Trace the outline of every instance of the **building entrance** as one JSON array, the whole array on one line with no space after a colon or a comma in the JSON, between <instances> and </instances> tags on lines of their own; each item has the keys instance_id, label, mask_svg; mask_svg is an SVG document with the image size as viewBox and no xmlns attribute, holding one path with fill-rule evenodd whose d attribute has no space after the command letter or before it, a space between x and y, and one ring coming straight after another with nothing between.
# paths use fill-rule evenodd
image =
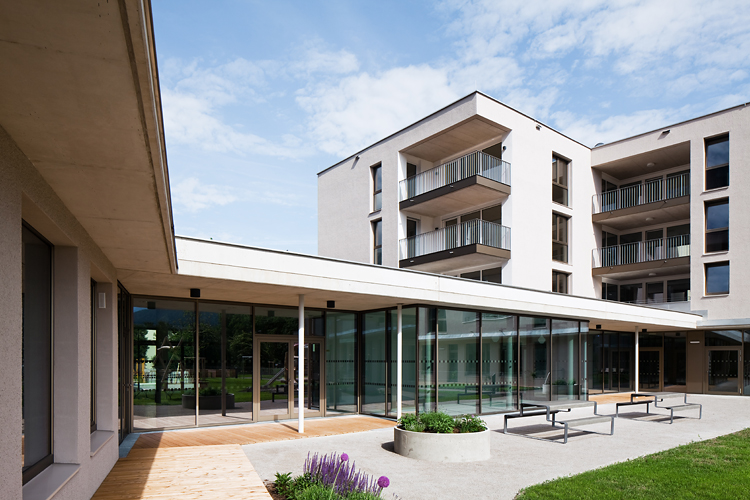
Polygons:
<instances>
[{"instance_id":1,"label":"building entrance","mask_svg":"<svg viewBox=\"0 0 750 500\"><path fill-rule=\"evenodd\" d=\"M639 353L639 391L646 391L655 392L662 391L663 385L662 373L663 357L663 348L640 348Z\"/></svg>"},{"instance_id":2,"label":"building entrance","mask_svg":"<svg viewBox=\"0 0 750 500\"><path fill-rule=\"evenodd\" d=\"M741 394L741 366L742 356L740 347L714 347L712 348L706 348L706 363L707 369L705 381L706 392L714 394Z\"/></svg>"}]
</instances>

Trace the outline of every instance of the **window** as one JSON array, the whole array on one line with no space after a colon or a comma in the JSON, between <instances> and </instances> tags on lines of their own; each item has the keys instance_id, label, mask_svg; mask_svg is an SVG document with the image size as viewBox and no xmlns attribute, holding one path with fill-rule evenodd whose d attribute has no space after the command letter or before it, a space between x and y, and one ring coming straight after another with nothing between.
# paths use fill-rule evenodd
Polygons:
<instances>
[{"instance_id":1,"label":"window","mask_svg":"<svg viewBox=\"0 0 750 500\"><path fill-rule=\"evenodd\" d=\"M568 217L552 213L552 260L563 262L568 262Z\"/></svg>"},{"instance_id":2,"label":"window","mask_svg":"<svg viewBox=\"0 0 750 500\"><path fill-rule=\"evenodd\" d=\"M558 203L568 206L568 162L559 157L553 155L552 160L552 201Z\"/></svg>"},{"instance_id":3,"label":"window","mask_svg":"<svg viewBox=\"0 0 750 500\"><path fill-rule=\"evenodd\" d=\"M708 190L729 186L729 137L726 135L705 141L706 153L706 166L705 189Z\"/></svg>"},{"instance_id":4,"label":"window","mask_svg":"<svg viewBox=\"0 0 750 500\"><path fill-rule=\"evenodd\" d=\"M618 301L618 285L615 284L602 282L602 299L614 301Z\"/></svg>"},{"instance_id":5,"label":"window","mask_svg":"<svg viewBox=\"0 0 750 500\"><path fill-rule=\"evenodd\" d=\"M25 224L22 229L22 340L23 344L22 355L22 452L23 462L22 467L23 483L27 482L43 470L53 462L52 445L52 246L44 240Z\"/></svg>"},{"instance_id":6,"label":"window","mask_svg":"<svg viewBox=\"0 0 750 500\"><path fill-rule=\"evenodd\" d=\"M97 431L96 416L96 330L97 332L96 323L97 297L96 288L97 284L95 280L91 279L90 287L91 298L90 296L91 316L90 361L90 432Z\"/></svg>"},{"instance_id":7,"label":"window","mask_svg":"<svg viewBox=\"0 0 750 500\"><path fill-rule=\"evenodd\" d=\"M728 199L724 199L705 203L706 233L706 237L705 248L707 253L714 252L725 251L729 249L728 233L729 219L729 210Z\"/></svg>"},{"instance_id":8,"label":"window","mask_svg":"<svg viewBox=\"0 0 750 500\"><path fill-rule=\"evenodd\" d=\"M705 285L706 295L723 294L729 294L729 262L719 262L717 263L705 264Z\"/></svg>"},{"instance_id":9,"label":"window","mask_svg":"<svg viewBox=\"0 0 750 500\"><path fill-rule=\"evenodd\" d=\"M646 286L647 303L664 303L664 282L654 282L652 283L647 283Z\"/></svg>"},{"instance_id":10,"label":"window","mask_svg":"<svg viewBox=\"0 0 750 500\"><path fill-rule=\"evenodd\" d=\"M552 271L552 292L568 294L568 280L569 274L557 271Z\"/></svg>"},{"instance_id":11,"label":"window","mask_svg":"<svg viewBox=\"0 0 750 500\"><path fill-rule=\"evenodd\" d=\"M375 264L382 265L382 220L378 220L373 222L372 223L373 236L374 246L374 259L373 261Z\"/></svg>"},{"instance_id":12,"label":"window","mask_svg":"<svg viewBox=\"0 0 750 500\"><path fill-rule=\"evenodd\" d=\"M643 294L642 284L639 283L635 284L620 285L620 302L631 303L643 303L643 299L642 292Z\"/></svg>"},{"instance_id":13,"label":"window","mask_svg":"<svg viewBox=\"0 0 750 500\"><path fill-rule=\"evenodd\" d=\"M501 266L496 268L486 269L479 271L470 272L461 274L460 277L470 279L500 284L502 281L502 270Z\"/></svg>"},{"instance_id":14,"label":"window","mask_svg":"<svg viewBox=\"0 0 750 500\"><path fill-rule=\"evenodd\" d=\"M671 280L667 282L667 302L682 302L690 300L690 278L685 279Z\"/></svg>"},{"instance_id":15,"label":"window","mask_svg":"<svg viewBox=\"0 0 750 500\"><path fill-rule=\"evenodd\" d=\"M379 164L371 168L372 173L373 185L373 212L381 210L382 206L382 169L380 164Z\"/></svg>"}]
</instances>

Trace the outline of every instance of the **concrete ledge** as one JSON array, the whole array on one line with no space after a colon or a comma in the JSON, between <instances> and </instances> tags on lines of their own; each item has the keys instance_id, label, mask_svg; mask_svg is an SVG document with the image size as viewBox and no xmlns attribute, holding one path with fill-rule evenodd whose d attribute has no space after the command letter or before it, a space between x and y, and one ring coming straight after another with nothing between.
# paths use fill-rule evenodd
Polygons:
<instances>
[{"instance_id":1,"label":"concrete ledge","mask_svg":"<svg viewBox=\"0 0 750 500\"><path fill-rule=\"evenodd\" d=\"M80 464L68 464L54 463L47 468L33 479L23 486L23 500L48 500L54 496L80 469Z\"/></svg>"},{"instance_id":2,"label":"concrete ledge","mask_svg":"<svg viewBox=\"0 0 750 500\"><path fill-rule=\"evenodd\" d=\"M400 455L410 458L429 461L447 463L483 461L490 459L490 431L486 430L481 432L453 434L421 433L403 430L397 427L394 431L394 451Z\"/></svg>"},{"instance_id":3,"label":"concrete ledge","mask_svg":"<svg viewBox=\"0 0 750 500\"><path fill-rule=\"evenodd\" d=\"M108 441L114 437L115 433L114 431L102 431L98 430L91 433L90 438L90 456L92 457L96 455L103 447Z\"/></svg>"}]
</instances>

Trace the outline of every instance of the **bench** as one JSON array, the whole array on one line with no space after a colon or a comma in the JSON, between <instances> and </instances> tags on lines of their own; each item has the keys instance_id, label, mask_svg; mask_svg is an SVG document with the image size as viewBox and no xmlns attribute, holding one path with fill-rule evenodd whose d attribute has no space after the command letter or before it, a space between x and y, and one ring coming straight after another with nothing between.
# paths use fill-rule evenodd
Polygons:
<instances>
[{"instance_id":1,"label":"bench","mask_svg":"<svg viewBox=\"0 0 750 500\"><path fill-rule=\"evenodd\" d=\"M610 415L596 415L592 417L587 417L562 421L557 421L556 424L564 424L564 440L563 444L567 444L569 426L573 425L578 426L583 426L606 422L611 422L611 430L609 435L614 435L614 417ZM553 420L553 427L555 424Z\"/></svg>"},{"instance_id":2,"label":"bench","mask_svg":"<svg viewBox=\"0 0 750 500\"><path fill-rule=\"evenodd\" d=\"M699 415L698 419L702 419L702 405L693 403L694 404L682 404L669 406L659 407L670 410L670 424L674 423L673 422L674 414L675 411L683 411L697 409L699 410Z\"/></svg>"},{"instance_id":3,"label":"bench","mask_svg":"<svg viewBox=\"0 0 750 500\"><path fill-rule=\"evenodd\" d=\"M653 403L654 407L670 410L670 423L672 425L675 411L681 411L699 409L699 415L698 419L702 419L702 404L687 403L687 393L656 392L654 393L632 393L629 402L624 402L616 403L616 416L619 416L619 410L620 406L627 406L641 404L646 404L647 409L645 413L649 414L649 405ZM683 404L675 404L667 406L659 406L658 402L663 402L665 399L683 397ZM635 401L635 398L649 398L638 401Z\"/></svg>"}]
</instances>

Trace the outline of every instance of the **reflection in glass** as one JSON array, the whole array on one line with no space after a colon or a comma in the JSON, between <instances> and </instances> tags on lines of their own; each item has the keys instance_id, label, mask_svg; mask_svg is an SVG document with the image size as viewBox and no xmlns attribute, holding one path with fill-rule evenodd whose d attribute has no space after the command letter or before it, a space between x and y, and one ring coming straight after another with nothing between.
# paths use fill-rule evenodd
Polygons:
<instances>
[{"instance_id":1,"label":"reflection in glass","mask_svg":"<svg viewBox=\"0 0 750 500\"><path fill-rule=\"evenodd\" d=\"M717 331L705 331L705 346L738 346L742 345L742 338L743 332L738 330L721 330Z\"/></svg>"},{"instance_id":2,"label":"reflection in glass","mask_svg":"<svg viewBox=\"0 0 750 500\"><path fill-rule=\"evenodd\" d=\"M639 390L644 391L659 391L661 386L660 379L660 356L661 352L660 349L647 350L641 349L639 353Z\"/></svg>"},{"instance_id":3,"label":"reflection in glass","mask_svg":"<svg viewBox=\"0 0 750 500\"><path fill-rule=\"evenodd\" d=\"M195 305L191 302L161 300L133 299L133 400L134 430L139 431L163 428L191 426L195 424L195 367ZM205 367L205 359L201 368Z\"/></svg>"},{"instance_id":4,"label":"reflection in glass","mask_svg":"<svg viewBox=\"0 0 750 500\"><path fill-rule=\"evenodd\" d=\"M603 392L603 375L602 352L602 345L604 334L597 331L590 331L582 337L583 345L582 353L584 357L583 361L584 371L586 379L586 391L590 394L599 394Z\"/></svg>"},{"instance_id":5,"label":"reflection in glass","mask_svg":"<svg viewBox=\"0 0 750 500\"><path fill-rule=\"evenodd\" d=\"M744 351L743 372L744 384L743 395L750 395L750 330L744 330Z\"/></svg>"},{"instance_id":6,"label":"reflection in glass","mask_svg":"<svg viewBox=\"0 0 750 500\"><path fill-rule=\"evenodd\" d=\"M363 365L362 370L362 412L379 415L386 414L386 371L387 363L386 358L387 354L386 347L386 311L367 313L363 315L362 354Z\"/></svg>"},{"instance_id":7,"label":"reflection in glass","mask_svg":"<svg viewBox=\"0 0 750 500\"><path fill-rule=\"evenodd\" d=\"M290 377L289 354L289 342L284 340L279 342L260 342L260 418L284 418L290 415L289 402L289 393L296 391Z\"/></svg>"},{"instance_id":8,"label":"reflection in glass","mask_svg":"<svg viewBox=\"0 0 750 500\"><path fill-rule=\"evenodd\" d=\"M419 308L418 335L419 366L418 375L418 412L424 412L436 410L436 403L435 398L436 394L435 383L436 385L435 354L436 343L435 340L435 333L437 325L437 309L433 308L423 308Z\"/></svg>"},{"instance_id":9,"label":"reflection in glass","mask_svg":"<svg viewBox=\"0 0 750 500\"><path fill-rule=\"evenodd\" d=\"M326 401L328 414L339 412L357 413L356 384L356 366L355 362L356 348L356 314L347 313L327 312L326 317Z\"/></svg>"},{"instance_id":10,"label":"reflection in glass","mask_svg":"<svg viewBox=\"0 0 750 500\"><path fill-rule=\"evenodd\" d=\"M22 360L22 460L25 482L38 472L34 469L45 467L47 462L51 463L52 445L52 334L51 326L52 316L52 247L23 225L22 232ZM30 470L36 463L40 466Z\"/></svg>"},{"instance_id":11,"label":"reflection in glass","mask_svg":"<svg viewBox=\"0 0 750 500\"><path fill-rule=\"evenodd\" d=\"M552 320L552 367L554 371L551 376L552 400L558 400L578 399L578 331L579 321Z\"/></svg>"},{"instance_id":12,"label":"reflection in glass","mask_svg":"<svg viewBox=\"0 0 750 500\"><path fill-rule=\"evenodd\" d=\"M520 349L519 367L520 371L520 394L521 402L539 400L550 401L550 392L551 374L549 370L549 351L550 347L549 334L549 320L542 318L524 317L519 317Z\"/></svg>"},{"instance_id":13,"label":"reflection in glass","mask_svg":"<svg viewBox=\"0 0 750 500\"><path fill-rule=\"evenodd\" d=\"M299 322L298 309L294 308L277 308L255 307L255 333L259 335L292 335L297 336L299 329Z\"/></svg>"},{"instance_id":14,"label":"reflection in glass","mask_svg":"<svg viewBox=\"0 0 750 500\"><path fill-rule=\"evenodd\" d=\"M402 314L402 413L413 413L416 409L416 323L417 312L416 308L404 308ZM391 327L390 371L389 375L390 385L390 396L389 413L395 415L397 410L397 311L393 310L390 315Z\"/></svg>"},{"instance_id":15,"label":"reflection in glass","mask_svg":"<svg viewBox=\"0 0 750 500\"><path fill-rule=\"evenodd\" d=\"M304 401L303 403L306 413L315 413L320 411L321 372L322 356L322 344L315 342L313 343L306 343L304 346L304 373L302 382L304 385ZM293 344L294 352L294 406L293 411L295 414L299 412L299 400L297 388L300 382L298 347L298 343Z\"/></svg>"},{"instance_id":16,"label":"reflection in glass","mask_svg":"<svg viewBox=\"0 0 750 500\"><path fill-rule=\"evenodd\" d=\"M253 332L252 310L250 306L242 306L222 304L200 304L200 326L199 330L201 366L199 377L200 397L199 420L200 425L213 425L252 420L252 358ZM222 409L222 393L225 404Z\"/></svg>"},{"instance_id":17,"label":"reflection in glass","mask_svg":"<svg viewBox=\"0 0 750 500\"><path fill-rule=\"evenodd\" d=\"M518 380L516 372L517 362L516 316L492 313L482 313L481 323L482 333L482 394L481 409L482 413L517 409L517 398Z\"/></svg>"},{"instance_id":18,"label":"reflection in glass","mask_svg":"<svg viewBox=\"0 0 750 500\"><path fill-rule=\"evenodd\" d=\"M739 349L735 350L708 350L708 391L734 394L739 393Z\"/></svg>"},{"instance_id":19,"label":"reflection in glass","mask_svg":"<svg viewBox=\"0 0 750 500\"><path fill-rule=\"evenodd\" d=\"M439 398L438 409L452 415L469 414L475 414L479 412L479 350L478 313L474 312L438 309L438 319L438 390Z\"/></svg>"}]
</instances>

